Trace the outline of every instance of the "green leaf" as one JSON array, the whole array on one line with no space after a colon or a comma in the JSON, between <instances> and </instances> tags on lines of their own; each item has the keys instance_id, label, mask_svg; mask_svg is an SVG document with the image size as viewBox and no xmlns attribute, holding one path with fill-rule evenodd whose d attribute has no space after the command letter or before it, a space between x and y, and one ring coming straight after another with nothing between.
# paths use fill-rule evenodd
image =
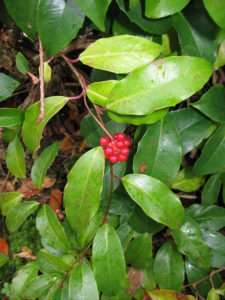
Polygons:
<instances>
[{"instance_id":1,"label":"green leaf","mask_svg":"<svg viewBox=\"0 0 225 300\"><path fill-rule=\"evenodd\" d=\"M203 188L201 196L203 205L211 205L216 203L222 186L222 182L220 178L220 174L215 174L209 178Z\"/></svg>"},{"instance_id":2,"label":"green leaf","mask_svg":"<svg viewBox=\"0 0 225 300\"><path fill-rule=\"evenodd\" d=\"M19 72L22 72L20 73L25 74L29 72L29 63L26 57L20 52L18 52L16 56L16 66Z\"/></svg>"},{"instance_id":3,"label":"green leaf","mask_svg":"<svg viewBox=\"0 0 225 300\"><path fill-rule=\"evenodd\" d=\"M223 123L225 122L225 100L224 102L225 96L225 89L223 85L215 85L209 89L200 99L200 100L192 104L193 107L197 109L211 119L216 122Z\"/></svg>"},{"instance_id":4,"label":"green leaf","mask_svg":"<svg viewBox=\"0 0 225 300\"><path fill-rule=\"evenodd\" d=\"M68 300L78 299L93 300L98 300L99 296L96 282L92 271L89 265L88 261L84 261L77 266L75 266L70 275L69 280L69 287Z\"/></svg>"},{"instance_id":5,"label":"green leaf","mask_svg":"<svg viewBox=\"0 0 225 300\"><path fill-rule=\"evenodd\" d=\"M176 13L182 10L190 1L191 0L166 0L152 1L146 0L145 15L150 18L160 18L168 16Z\"/></svg>"},{"instance_id":6,"label":"green leaf","mask_svg":"<svg viewBox=\"0 0 225 300\"><path fill-rule=\"evenodd\" d=\"M170 289L173 290L180 291L182 287L184 280L184 264L182 256L177 250L173 243L169 241L164 243L160 248L157 253L154 262L154 277L160 288Z\"/></svg>"},{"instance_id":7,"label":"green leaf","mask_svg":"<svg viewBox=\"0 0 225 300\"><path fill-rule=\"evenodd\" d=\"M174 15L172 18L174 27L177 32L179 41L181 48L183 56L184 55L196 56L205 58L212 62L214 62L215 59L216 45L215 41L210 39L206 36L204 35L194 27L195 23L191 24L189 20L183 15L181 13Z\"/></svg>"},{"instance_id":8,"label":"green leaf","mask_svg":"<svg viewBox=\"0 0 225 300\"><path fill-rule=\"evenodd\" d=\"M188 193L198 191L200 187L204 184L204 177L194 177L192 173L189 169L182 169L177 175L177 176L174 181L173 181L171 186L172 188L173 189Z\"/></svg>"},{"instance_id":9,"label":"green leaf","mask_svg":"<svg viewBox=\"0 0 225 300\"><path fill-rule=\"evenodd\" d=\"M44 149L36 160L35 160L31 170L31 177L34 184L39 188L41 188L43 184L48 168L52 165L58 153L59 149L58 143L53 143L53 144Z\"/></svg>"},{"instance_id":10,"label":"green leaf","mask_svg":"<svg viewBox=\"0 0 225 300\"><path fill-rule=\"evenodd\" d=\"M214 288L212 288L209 292L207 298L207 300L220 300L221 299L219 295L217 294L217 290Z\"/></svg>"},{"instance_id":11,"label":"green leaf","mask_svg":"<svg viewBox=\"0 0 225 300\"><path fill-rule=\"evenodd\" d=\"M220 27L225 29L225 0L214 0L213 2L209 0L203 0L205 6L210 16L215 22Z\"/></svg>"},{"instance_id":12,"label":"green leaf","mask_svg":"<svg viewBox=\"0 0 225 300\"><path fill-rule=\"evenodd\" d=\"M47 85L51 80L52 76L52 69L49 63L48 62L44 62L44 81Z\"/></svg>"},{"instance_id":13,"label":"green leaf","mask_svg":"<svg viewBox=\"0 0 225 300\"><path fill-rule=\"evenodd\" d=\"M116 80L107 80L105 81L95 82L88 85L87 90L87 95L91 102L93 103L104 107L105 106L108 104L108 97L110 94L115 85L120 81Z\"/></svg>"},{"instance_id":14,"label":"green leaf","mask_svg":"<svg viewBox=\"0 0 225 300\"><path fill-rule=\"evenodd\" d=\"M113 89L109 97L109 104L107 105L107 109L120 114L143 115L150 113L163 108L174 106L192 95L203 87L203 86L208 80L212 72L212 67L207 61L201 58L182 56L169 56L171 57L164 58L142 67L136 70L120 81Z\"/></svg>"},{"instance_id":15,"label":"green leaf","mask_svg":"<svg viewBox=\"0 0 225 300\"><path fill-rule=\"evenodd\" d=\"M197 222L189 216L186 216L185 222L180 229L176 230L173 230L172 233L174 239L177 245L179 252L180 252L188 257L195 265L199 267L206 268L210 266L211 260L211 252L209 247L203 241L201 233L200 228Z\"/></svg>"},{"instance_id":16,"label":"green leaf","mask_svg":"<svg viewBox=\"0 0 225 300\"><path fill-rule=\"evenodd\" d=\"M36 211L39 206L39 203L36 201L25 201L27 202L22 202L17 204L11 208L8 212L6 216L6 224L8 229L10 233L17 231L20 227L25 221L28 217Z\"/></svg>"},{"instance_id":17,"label":"green leaf","mask_svg":"<svg viewBox=\"0 0 225 300\"><path fill-rule=\"evenodd\" d=\"M36 25L36 13L38 2L38 0L28 0L20 1L8 0L4 0L7 9L10 15L13 19L18 27L30 37L28 38L34 39L36 35L37 30Z\"/></svg>"},{"instance_id":18,"label":"green leaf","mask_svg":"<svg viewBox=\"0 0 225 300\"><path fill-rule=\"evenodd\" d=\"M129 242L126 253L126 262L137 268L142 269L148 268L147 267L151 261L152 255L152 238L148 233L144 233L144 234L139 235Z\"/></svg>"},{"instance_id":19,"label":"green leaf","mask_svg":"<svg viewBox=\"0 0 225 300\"><path fill-rule=\"evenodd\" d=\"M29 106L25 113L25 119L23 125L22 132L23 140L25 144L30 151L35 151L39 148L40 144L40 142L44 128L50 119L59 111L63 108L68 101L68 98L61 96L53 96L45 99L45 115L44 120L40 123L38 123L38 118L40 111L39 102L37 102Z\"/></svg>"},{"instance_id":20,"label":"green leaf","mask_svg":"<svg viewBox=\"0 0 225 300\"><path fill-rule=\"evenodd\" d=\"M201 226L202 227L211 229L212 231L216 231L221 229L221 228L225 227L225 208L213 205L209 206L203 206L198 204L194 204L187 209L187 213L198 222Z\"/></svg>"},{"instance_id":21,"label":"green leaf","mask_svg":"<svg viewBox=\"0 0 225 300\"><path fill-rule=\"evenodd\" d=\"M149 126L143 137L139 142L137 151L134 157L133 168L135 173L144 173L148 175L152 176L168 184L172 182L176 176L179 170L182 158L182 146L180 140L173 123L171 119L165 117L165 118L153 125Z\"/></svg>"},{"instance_id":22,"label":"green leaf","mask_svg":"<svg viewBox=\"0 0 225 300\"><path fill-rule=\"evenodd\" d=\"M55 253L67 253L71 250L70 243L67 236L66 236L65 232L56 215L52 209L47 205L44 205L38 213L36 220L36 226L41 236L42 242L42 243L46 249Z\"/></svg>"},{"instance_id":23,"label":"green leaf","mask_svg":"<svg viewBox=\"0 0 225 300\"><path fill-rule=\"evenodd\" d=\"M224 39L221 43L217 52L217 56L214 64L214 69L216 69L220 68L220 67L225 65L225 41Z\"/></svg>"},{"instance_id":24,"label":"green leaf","mask_svg":"<svg viewBox=\"0 0 225 300\"><path fill-rule=\"evenodd\" d=\"M151 34L158 34L158 35L162 34L166 32L170 29L171 25L171 20L168 18L164 18L160 20L153 20L147 19L143 16L142 7L142 3L138 0L130 0L129 3L129 9L127 12L125 5L124 0L116 0L117 3L121 11L123 11L130 20L133 23L139 26L143 31L148 33Z\"/></svg>"},{"instance_id":25,"label":"green leaf","mask_svg":"<svg viewBox=\"0 0 225 300\"><path fill-rule=\"evenodd\" d=\"M9 258L1 253L0 254L0 268L8 262Z\"/></svg>"},{"instance_id":26,"label":"green leaf","mask_svg":"<svg viewBox=\"0 0 225 300\"><path fill-rule=\"evenodd\" d=\"M18 299L18 297L23 297L24 293L29 285L32 281L33 279L37 277L38 269L38 265L36 262L32 262L27 264L23 267L17 272L15 277L13 278L12 283L10 289L10 298L14 299Z\"/></svg>"},{"instance_id":27,"label":"green leaf","mask_svg":"<svg viewBox=\"0 0 225 300\"><path fill-rule=\"evenodd\" d=\"M18 204L22 199L22 194L18 192L4 192L0 193L0 206L1 212L3 216L6 216L10 210L12 208Z\"/></svg>"},{"instance_id":28,"label":"green leaf","mask_svg":"<svg viewBox=\"0 0 225 300\"><path fill-rule=\"evenodd\" d=\"M159 56L161 50L161 46L145 38L129 35L121 35L112 37L99 39L88 47L80 56L80 60L85 64L94 68L108 71L116 73L128 73L141 66L145 65L149 63Z\"/></svg>"},{"instance_id":29,"label":"green leaf","mask_svg":"<svg viewBox=\"0 0 225 300\"><path fill-rule=\"evenodd\" d=\"M108 111L108 116L114 121L119 123L132 124L137 126L145 124L153 124L162 119L167 114L168 110L166 109L162 109L149 114L149 115L140 116L124 115L118 114Z\"/></svg>"},{"instance_id":30,"label":"green leaf","mask_svg":"<svg viewBox=\"0 0 225 300\"><path fill-rule=\"evenodd\" d=\"M214 133L204 146L202 150L201 154L197 161L195 163L194 167L194 171L196 175L202 175L211 174L219 172L223 172L225 169L225 125L221 125Z\"/></svg>"},{"instance_id":31,"label":"green leaf","mask_svg":"<svg viewBox=\"0 0 225 300\"><path fill-rule=\"evenodd\" d=\"M81 11L76 3L79 1L69 0L68 1L60 0L55 1L49 0L40 0L38 5L37 22L38 29L43 46L48 55L54 55L67 46L76 36L83 24L84 19L84 15Z\"/></svg>"},{"instance_id":32,"label":"green leaf","mask_svg":"<svg viewBox=\"0 0 225 300\"><path fill-rule=\"evenodd\" d=\"M182 299L182 298L186 300L195 300L197 299L193 296L188 295L178 294L174 291L161 289L157 289L157 290L150 291L148 292L152 300L178 300L179 298Z\"/></svg>"},{"instance_id":33,"label":"green leaf","mask_svg":"<svg viewBox=\"0 0 225 300\"><path fill-rule=\"evenodd\" d=\"M125 260L123 250L118 236L116 232L112 226L108 224L104 224L98 231L95 237L93 245L92 259L94 271L95 276L99 290L106 295L111 296L118 294L125 286L126 275L126 271Z\"/></svg>"},{"instance_id":34,"label":"green leaf","mask_svg":"<svg viewBox=\"0 0 225 300\"><path fill-rule=\"evenodd\" d=\"M102 31L105 31L105 19L107 11L112 0L76 0L76 2L80 7L88 18Z\"/></svg>"},{"instance_id":35,"label":"green leaf","mask_svg":"<svg viewBox=\"0 0 225 300\"><path fill-rule=\"evenodd\" d=\"M6 161L7 167L9 170L15 177L20 178L25 178L26 176L25 154L23 147L17 135L14 139L9 145L6 152Z\"/></svg>"},{"instance_id":36,"label":"green leaf","mask_svg":"<svg viewBox=\"0 0 225 300\"><path fill-rule=\"evenodd\" d=\"M70 255L59 255L61 256L54 255L50 253L46 250L42 248L38 254L38 263L40 267L40 269L43 273L56 274L56 273L63 274L71 269L72 265L76 262L74 256Z\"/></svg>"},{"instance_id":37,"label":"green leaf","mask_svg":"<svg viewBox=\"0 0 225 300\"><path fill-rule=\"evenodd\" d=\"M56 283L58 278L55 276L51 276L48 274L42 274L42 275L35 277L29 284L24 292L24 293L23 297L26 299L39 299L43 296L45 296L49 289Z\"/></svg>"},{"instance_id":38,"label":"green leaf","mask_svg":"<svg viewBox=\"0 0 225 300\"><path fill-rule=\"evenodd\" d=\"M13 93L15 89L19 86L19 82L11 77L3 73L0 73L0 102L5 100L11 96L12 96Z\"/></svg>"},{"instance_id":39,"label":"green leaf","mask_svg":"<svg viewBox=\"0 0 225 300\"><path fill-rule=\"evenodd\" d=\"M100 204L100 199L103 186L103 181L105 161L103 151L101 147L97 147L85 153L75 164L71 170L68 176L68 180L64 192L64 204L68 220L72 228L75 230L79 243L82 244L82 240L88 225L91 220L97 212Z\"/></svg>"},{"instance_id":40,"label":"green leaf","mask_svg":"<svg viewBox=\"0 0 225 300\"><path fill-rule=\"evenodd\" d=\"M104 132L91 116L88 113L82 120L80 126L80 130L81 134L85 139L86 143L91 147L95 147L99 145L99 141L101 137L106 134ZM108 130L112 135L125 130L126 126L127 125L122 124L114 123L116 122L110 120L106 115L103 115L102 118L106 127Z\"/></svg>"},{"instance_id":41,"label":"green leaf","mask_svg":"<svg viewBox=\"0 0 225 300\"><path fill-rule=\"evenodd\" d=\"M0 108L0 127L3 128L13 128L22 124L23 120L23 111L17 108Z\"/></svg>"},{"instance_id":42,"label":"green leaf","mask_svg":"<svg viewBox=\"0 0 225 300\"><path fill-rule=\"evenodd\" d=\"M124 186L128 193L135 202L142 208L146 215L158 222L166 225L171 228L178 228L182 225L184 218L184 209L178 197L162 182L152 177L146 175L138 174L132 174L126 176L122 179Z\"/></svg>"},{"instance_id":43,"label":"green leaf","mask_svg":"<svg viewBox=\"0 0 225 300\"><path fill-rule=\"evenodd\" d=\"M191 108L186 108L182 109L179 109L175 111L169 113L169 115L173 120L175 126L180 136L183 147L183 155L191 151L197 146L205 139L209 137L215 128L215 125L209 120L195 110Z\"/></svg>"}]
</instances>

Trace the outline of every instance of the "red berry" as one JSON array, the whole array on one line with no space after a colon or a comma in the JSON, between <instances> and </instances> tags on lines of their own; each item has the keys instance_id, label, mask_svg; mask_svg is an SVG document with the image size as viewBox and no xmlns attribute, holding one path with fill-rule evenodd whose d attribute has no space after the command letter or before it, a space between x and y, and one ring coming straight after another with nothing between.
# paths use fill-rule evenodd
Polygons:
<instances>
[{"instance_id":1,"label":"red berry","mask_svg":"<svg viewBox=\"0 0 225 300\"><path fill-rule=\"evenodd\" d=\"M121 153L118 157L118 160L121 161L127 161L128 157L128 155L122 154Z\"/></svg>"},{"instance_id":2,"label":"red berry","mask_svg":"<svg viewBox=\"0 0 225 300\"><path fill-rule=\"evenodd\" d=\"M109 147L108 146L105 150L105 153L108 157L108 155L112 155L113 153L113 149Z\"/></svg>"},{"instance_id":3,"label":"red berry","mask_svg":"<svg viewBox=\"0 0 225 300\"><path fill-rule=\"evenodd\" d=\"M130 147L131 145L132 144L130 139L126 139L124 142L125 146Z\"/></svg>"},{"instance_id":4,"label":"red berry","mask_svg":"<svg viewBox=\"0 0 225 300\"><path fill-rule=\"evenodd\" d=\"M120 141L119 140L116 144L118 148L123 148L124 146L124 142Z\"/></svg>"},{"instance_id":5,"label":"red berry","mask_svg":"<svg viewBox=\"0 0 225 300\"><path fill-rule=\"evenodd\" d=\"M115 135L114 138L119 141L124 141L126 138L125 134L121 133L119 133Z\"/></svg>"},{"instance_id":6,"label":"red berry","mask_svg":"<svg viewBox=\"0 0 225 300\"><path fill-rule=\"evenodd\" d=\"M110 156L109 159L109 161L113 164L117 163L118 161L118 160L117 156Z\"/></svg>"},{"instance_id":7,"label":"red berry","mask_svg":"<svg viewBox=\"0 0 225 300\"><path fill-rule=\"evenodd\" d=\"M122 149L121 150L121 154L128 155L129 153L129 149L128 148L124 148Z\"/></svg>"},{"instance_id":8,"label":"red berry","mask_svg":"<svg viewBox=\"0 0 225 300\"><path fill-rule=\"evenodd\" d=\"M103 148L107 146L109 144L110 140L108 137L101 137L100 140L100 144Z\"/></svg>"}]
</instances>

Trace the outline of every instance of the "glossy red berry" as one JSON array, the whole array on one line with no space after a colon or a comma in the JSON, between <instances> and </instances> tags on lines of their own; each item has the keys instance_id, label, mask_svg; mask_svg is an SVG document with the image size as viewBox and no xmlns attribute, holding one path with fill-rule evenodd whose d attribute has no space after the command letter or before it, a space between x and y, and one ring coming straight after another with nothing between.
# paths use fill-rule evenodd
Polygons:
<instances>
[{"instance_id":1,"label":"glossy red berry","mask_svg":"<svg viewBox=\"0 0 225 300\"><path fill-rule=\"evenodd\" d=\"M110 140L108 137L101 137L100 140L100 145L104 148L109 144Z\"/></svg>"},{"instance_id":2,"label":"glossy red berry","mask_svg":"<svg viewBox=\"0 0 225 300\"><path fill-rule=\"evenodd\" d=\"M117 163L118 161L118 160L117 156L110 156L109 159L109 161L113 164Z\"/></svg>"}]
</instances>

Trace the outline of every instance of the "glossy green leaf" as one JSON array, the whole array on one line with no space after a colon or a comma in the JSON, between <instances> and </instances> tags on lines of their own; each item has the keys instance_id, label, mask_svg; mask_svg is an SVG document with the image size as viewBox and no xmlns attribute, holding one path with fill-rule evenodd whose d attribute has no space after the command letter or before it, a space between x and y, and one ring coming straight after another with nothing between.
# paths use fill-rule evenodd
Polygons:
<instances>
[{"instance_id":1,"label":"glossy green leaf","mask_svg":"<svg viewBox=\"0 0 225 300\"><path fill-rule=\"evenodd\" d=\"M139 235L129 242L126 253L126 262L137 268L142 269L144 269L150 264L152 256L152 238L148 233L144 233L144 234Z\"/></svg>"},{"instance_id":2,"label":"glossy green leaf","mask_svg":"<svg viewBox=\"0 0 225 300\"><path fill-rule=\"evenodd\" d=\"M17 204L9 210L6 216L6 224L9 231L9 232L13 232L17 231L27 218L36 211L39 206L39 203L36 201L26 201Z\"/></svg>"},{"instance_id":3,"label":"glossy green leaf","mask_svg":"<svg viewBox=\"0 0 225 300\"><path fill-rule=\"evenodd\" d=\"M191 0L162 0L156 1L146 0L145 15L150 18L160 18L168 16L176 13L182 10L190 1Z\"/></svg>"},{"instance_id":4,"label":"glossy green leaf","mask_svg":"<svg viewBox=\"0 0 225 300\"><path fill-rule=\"evenodd\" d=\"M185 222L180 229L177 230L173 230L172 233L174 239L177 245L179 252L180 252L188 257L190 261L191 261L197 266L201 267L206 268L210 266L211 258L211 253L210 249L205 243L202 238L200 228L197 222L189 216L186 216Z\"/></svg>"},{"instance_id":5,"label":"glossy green leaf","mask_svg":"<svg viewBox=\"0 0 225 300\"><path fill-rule=\"evenodd\" d=\"M116 73L128 73L141 66L145 65L149 63L159 56L161 49L160 45L155 43L148 39L131 35L121 35L112 37L99 39L88 47L85 51L80 54L80 60L85 64L94 68L108 71Z\"/></svg>"},{"instance_id":6,"label":"glossy green leaf","mask_svg":"<svg viewBox=\"0 0 225 300\"><path fill-rule=\"evenodd\" d=\"M156 254L154 262L154 277L160 288L169 289L179 291L181 290L184 279L184 264L182 256L177 250L173 243L169 241L163 244L160 248Z\"/></svg>"},{"instance_id":7,"label":"glossy green leaf","mask_svg":"<svg viewBox=\"0 0 225 300\"><path fill-rule=\"evenodd\" d=\"M22 198L22 194L18 192L4 192L0 193L0 206L1 212L3 216L6 216L10 210L12 208L17 205L17 204L21 202Z\"/></svg>"},{"instance_id":8,"label":"glossy green leaf","mask_svg":"<svg viewBox=\"0 0 225 300\"><path fill-rule=\"evenodd\" d=\"M114 87L119 81L115 80L107 80L105 81L95 82L88 85L87 90L87 95L91 102L93 103L104 107L105 106L108 104L108 98L111 92Z\"/></svg>"},{"instance_id":9,"label":"glossy green leaf","mask_svg":"<svg viewBox=\"0 0 225 300\"><path fill-rule=\"evenodd\" d=\"M222 186L222 182L220 178L220 174L215 174L209 178L203 188L201 196L203 205L211 205L216 203Z\"/></svg>"},{"instance_id":10,"label":"glossy green leaf","mask_svg":"<svg viewBox=\"0 0 225 300\"><path fill-rule=\"evenodd\" d=\"M39 148L42 135L44 129L49 120L59 111L64 107L68 100L68 98L61 96L53 96L45 99L45 115L44 120L40 123L38 123L38 118L40 111L40 106L39 108L40 103L38 102L29 106L25 113L25 119L23 125L22 132L23 140L25 144L30 151L35 151Z\"/></svg>"},{"instance_id":11,"label":"glossy green leaf","mask_svg":"<svg viewBox=\"0 0 225 300\"><path fill-rule=\"evenodd\" d=\"M215 22L220 27L225 29L225 0L214 0L213 2L209 0L203 0L205 6L210 16Z\"/></svg>"},{"instance_id":12,"label":"glossy green leaf","mask_svg":"<svg viewBox=\"0 0 225 300\"><path fill-rule=\"evenodd\" d=\"M18 299L18 297L23 297L25 291L34 278L36 278L38 271L38 264L35 262L31 262L22 267L16 274L17 275L13 278L11 287L10 288L10 298L14 299Z\"/></svg>"},{"instance_id":13,"label":"glossy green leaf","mask_svg":"<svg viewBox=\"0 0 225 300\"><path fill-rule=\"evenodd\" d=\"M160 289L157 290L149 291L149 294L152 299L153 300L178 300L183 298L185 300L197 300L196 298L190 295L185 295L176 293L175 291Z\"/></svg>"},{"instance_id":14,"label":"glossy green leaf","mask_svg":"<svg viewBox=\"0 0 225 300\"><path fill-rule=\"evenodd\" d=\"M148 33L151 34L162 34L166 32L170 29L171 25L171 21L169 18L165 18L158 20L152 20L148 19L143 16L142 5L142 3L138 0L130 0L129 3L129 10L126 9L124 0L116 0L117 3L121 11L126 14L130 21L140 27L143 31Z\"/></svg>"},{"instance_id":15,"label":"glossy green leaf","mask_svg":"<svg viewBox=\"0 0 225 300\"><path fill-rule=\"evenodd\" d=\"M42 299L41 297L45 296L48 291L54 283L56 283L58 278L53 276L51 276L48 274L42 274L42 275L35 277L29 284L24 292L23 298L24 297L26 299Z\"/></svg>"},{"instance_id":16,"label":"glossy green leaf","mask_svg":"<svg viewBox=\"0 0 225 300\"><path fill-rule=\"evenodd\" d=\"M162 224L166 225L171 228L178 228L182 225L184 218L184 209L178 197L162 182L152 177L146 175L140 174L132 174L126 176L122 179L124 186L128 193L135 202L140 206L147 216Z\"/></svg>"},{"instance_id":17,"label":"glossy green leaf","mask_svg":"<svg viewBox=\"0 0 225 300\"><path fill-rule=\"evenodd\" d=\"M68 296L68 300L79 300L83 299L88 300L97 300L99 299L99 295L96 282L92 271L88 262L84 261L77 266L75 266L72 271L69 278L69 285L68 289L69 291Z\"/></svg>"},{"instance_id":18,"label":"glossy green leaf","mask_svg":"<svg viewBox=\"0 0 225 300\"><path fill-rule=\"evenodd\" d=\"M213 123L195 110L191 108L185 108L183 109L179 109L170 113L169 115L173 120L175 126L180 136L183 147L183 154L188 153L201 143L204 139L208 138L216 127Z\"/></svg>"},{"instance_id":19,"label":"glossy green leaf","mask_svg":"<svg viewBox=\"0 0 225 300\"><path fill-rule=\"evenodd\" d=\"M184 55L196 56L205 58L212 62L214 62L215 59L216 45L215 41L210 39L197 30L190 22L185 16L180 13L175 15L172 18L173 21L173 25L178 35L179 42L181 47L182 53Z\"/></svg>"},{"instance_id":20,"label":"glossy green leaf","mask_svg":"<svg viewBox=\"0 0 225 300\"><path fill-rule=\"evenodd\" d=\"M53 143L53 144L44 149L38 157L34 162L34 163L31 170L31 177L34 184L39 188L41 188L43 184L48 168L51 166L55 159L58 153L59 149L58 143Z\"/></svg>"},{"instance_id":21,"label":"glossy green leaf","mask_svg":"<svg viewBox=\"0 0 225 300\"><path fill-rule=\"evenodd\" d=\"M211 229L212 231L216 231L221 229L221 228L225 227L225 208L213 205L209 206L203 206L198 204L194 204L187 209L187 213L198 222L201 226L202 227Z\"/></svg>"},{"instance_id":22,"label":"glossy green leaf","mask_svg":"<svg viewBox=\"0 0 225 300\"><path fill-rule=\"evenodd\" d=\"M22 124L23 120L23 111L17 108L0 108L0 127L3 128L13 128Z\"/></svg>"},{"instance_id":23,"label":"glossy green leaf","mask_svg":"<svg viewBox=\"0 0 225 300\"><path fill-rule=\"evenodd\" d=\"M78 32L82 26L84 19L84 15L79 8L77 4L75 4L79 1L70 0L66 1L62 0L53 1L49 0L40 0L38 5L37 22L38 29L43 46L48 55L53 55L57 53L69 44L71 40L75 38Z\"/></svg>"},{"instance_id":24,"label":"glossy green leaf","mask_svg":"<svg viewBox=\"0 0 225 300\"><path fill-rule=\"evenodd\" d=\"M220 68L220 67L225 65L225 41L224 39L221 43L217 52L216 61L215 59L214 68L216 69Z\"/></svg>"},{"instance_id":25,"label":"glossy green leaf","mask_svg":"<svg viewBox=\"0 0 225 300\"><path fill-rule=\"evenodd\" d=\"M7 167L12 174L18 178L25 178L26 174L25 156L25 152L24 151L23 146L18 137L17 135L14 139L9 145L6 152L6 161Z\"/></svg>"},{"instance_id":26,"label":"glossy green leaf","mask_svg":"<svg viewBox=\"0 0 225 300\"><path fill-rule=\"evenodd\" d=\"M36 220L36 226L41 236L43 246L48 250L52 252L61 253L66 253L70 251L70 243L67 236L66 236L65 232L56 215L52 209L47 205L44 205L38 213Z\"/></svg>"},{"instance_id":27,"label":"glossy green leaf","mask_svg":"<svg viewBox=\"0 0 225 300\"><path fill-rule=\"evenodd\" d=\"M83 236L90 221L94 216L97 212L100 204L100 199L103 186L103 181L105 161L103 151L101 147L97 147L85 153L75 164L71 170L68 175L68 179L67 184L64 191L64 204L68 220L71 226L75 231L79 242L82 244Z\"/></svg>"},{"instance_id":28,"label":"glossy green leaf","mask_svg":"<svg viewBox=\"0 0 225 300\"><path fill-rule=\"evenodd\" d=\"M123 250L118 236L116 232L112 226L108 224L104 224L98 231L95 237L93 245L92 259L94 272L97 283L99 290L103 292L106 295L112 296L118 294L125 286L126 275L126 271L125 260Z\"/></svg>"},{"instance_id":29,"label":"glossy green leaf","mask_svg":"<svg viewBox=\"0 0 225 300\"><path fill-rule=\"evenodd\" d=\"M52 69L49 63L48 62L44 62L44 81L47 85L51 80L52 76Z\"/></svg>"},{"instance_id":30,"label":"glossy green leaf","mask_svg":"<svg viewBox=\"0 0 225 300\"><path fill-rule=\"evenodd\" d=\"M168 111L167 109L162 109L149 114L149 115L140 116L124 115L118 114L108 111L108 116L114 121L119 123L132 124L137 126L145 124L153 124L165 117Z\"/></svg>"},{"instance_id":31,"label":"glossy green leaf","mask_svg":"<svg viewBox=\"0 0 225 300\"><path fill-rule=\"evenodd\" d=\"M143 137L139 142L137 151L134 157L133 168L135 173L144 173L148 175L152 176L168 184L172 182L176 176L180 167L182 156L182 147L179 136L173 123L171 119L165 118L151 126L149 126Z\"/></svg>"},{"instance_id":32,"label":"glossy green leaf","mask_svg":"<svg viewBox=\"0 0 225 300\"><path fill-rule=\"evenodd\" d=\"M54 255L50 253L46 250L45 249L41 249L38 254L38 258L37 256L39 267L40 265L40 269L43 273L47 273L52 274L60 273L64 274L64 273L69 271L74 263L75 263L75 259L73 255L59 255L61 256Z\"/></svg>"},{"instance_id":33,"label":"glossy green leaf","mask_svg":"<svg viewBox=\"0 0 225 300\"><path fill-rule=\"evenodd\" d=\"M91 147L95 147L99 145L99 141L102 136L106 134L105 133L90 115L88 113L82 120L80 124L80 129L81 135L85 138L85 142ZM111 134L113 134L124 131L127 125L116 123L115 122L110 120L106 115L103 115L102 118L106 127Z\"/></svg>"},{"instance_id":34,"label":"glossy green leaf","mask_svg":"<svg viewBox=\"0 0 225 300\"><path fill-rule=\"evenodd\" d=\"M192 173L189 169L182 169L177 175L177 176L174 181L173 181L171 186L172 188L173 189L178 190L184 192L188 192L188 193L197 191L204 183L204 177L194 177Z\"/></svg>"},{"instance_id":35,"label":"glossy green leaf","mask_svg":"<svg viewBox=\"0 0 225 300\"><path fill-rule=\"evenodd\" d=\"M34 39L37 31L36 24L36 13L38 2L38 0L28 0L20 1L8 0L4 0L8 12L15 22L18 27L24 32L32 39Z\"/></svg>"},{"instance_id":36,"label":"glossy green leaf","mask_svg":"<svg viewBox=\"0 0 225 300\"><path fill-rule=\"evenodd\" d=\"M9 258L1 253L0 254L0 268L8 262Z\"/></svg>"},{"instance_id":37,"label":"glossy green leaf","mask_svg":"<svg viewBox=\"0 0 225 300\"><path fill-rule=\"evenodd\" d=\"M221 125L214 133L204 146L203 148L200 156L196 162L194 166L194 171L196 175L202 175L211 174L219 172L223 172L225 169L225 125Z\"/></svg>"},{"instance_id":38,"label":"glossy green leaf","mask_svg":"<svg viewBox=\"0 0 225 300\"><path fill-rule=\"evenodd\" d=\"M203 87L203 86L208 80L212 72L212 67L207 61L201 58L182 56L171 56L156 61L153 63L142 67L136 70L120 81L113 89L109 97L109 103L106 107L112 111L121 114L142 115L149 114L154 111L164 108L174 106L192 95Z\"/></svg>"},{"instance_id":39,"label":"glossy green leaf","mask_svg":"<svg viewBox=\"0 0 225 300\"><path fill-rule=\"evenodd\" d=\"M21 74L27 74L25 73L29 72L29 63L26 57L20 52L18 52L16 56L16 66L19 72L23 73Z\"/></svg>"},{"instance_id":40,"label":"glossy green leaf","mask_svg":"<svg viewBox=\"0 0 225 300\"><path fill-rule=\"evenodd\" d=\"M220 300L221 299L219 295L218 296L217 292L215 288L212 288L209 292L207 298L207 300Z\"/></svg>"},{"instance_id":41,"label":"glossy green leaf","mask_svg":"<svg viewBox=\"0 0 225 300\"><path fill-rule=\"evenodd\" d=\"M16 88L19 86L19 82L11 77L3 73L0 73L0 102L5 100L11 96Z\"/></svg>"},{"instance_id":42,"label":"glossy green leaf","mask_svg":"<svg viewBox=\"0 0 225 300\"><path fill-rule=\"evenodd\" d=\"M225 96L225 89L223 85L215 85L208 90L200 99L200 100L194 103L193 102L193 107L197 109L211 119L216 122L223 123L225 122L225 100L224 102Z\"/></svg>"}]
</instances>

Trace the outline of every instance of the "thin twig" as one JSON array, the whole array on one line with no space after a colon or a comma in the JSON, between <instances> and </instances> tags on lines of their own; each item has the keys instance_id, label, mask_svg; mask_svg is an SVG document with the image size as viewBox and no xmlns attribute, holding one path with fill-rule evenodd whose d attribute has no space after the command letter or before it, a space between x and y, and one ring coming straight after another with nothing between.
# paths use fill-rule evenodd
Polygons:
<instances>
[{"instance_id":1,"label":"thin twig","mask_svg":"<svg viewBox=\"0 0 225 300\"><path fill-rule=\"evenodd\" d=\"M103 224L107 223L108 221L108 216L112 201L113 187L114 183L114 179L113 164L110 164L110 187L108 201L105 213L103 220Z\"/></svg>"},{"instance_id":2,"label":"thin twig","mask_svg":"<svg viewBox=\"0 0 225 300\"><path fill-rule=\"evenodd\" d=\"M108 136L112 139L112 135L110 133L106 128L103 122L97 118L90 108L87 102L87 98L86 96L87 90L87 86L86 82L84 78L79 72L72 64L68 58L64 55L62 53L62 57L67 64L71 70L75 75L79 82L82 88L84 104L88 112L96 122L106 134Z\"/></svg>"},{"instance_id":3,"label":"thin twig","mask_svg":"<svg viewBox=\"0 0 225 300\"><path fill-rule=\"evenodd\" d=\"M41 41L39 38L39 51L40 63L39 68L40 92L40 113L38 117L38 122L42 122L45 116L45 93L44 76L44 53Z\"/></svg>"}]
</instances>

